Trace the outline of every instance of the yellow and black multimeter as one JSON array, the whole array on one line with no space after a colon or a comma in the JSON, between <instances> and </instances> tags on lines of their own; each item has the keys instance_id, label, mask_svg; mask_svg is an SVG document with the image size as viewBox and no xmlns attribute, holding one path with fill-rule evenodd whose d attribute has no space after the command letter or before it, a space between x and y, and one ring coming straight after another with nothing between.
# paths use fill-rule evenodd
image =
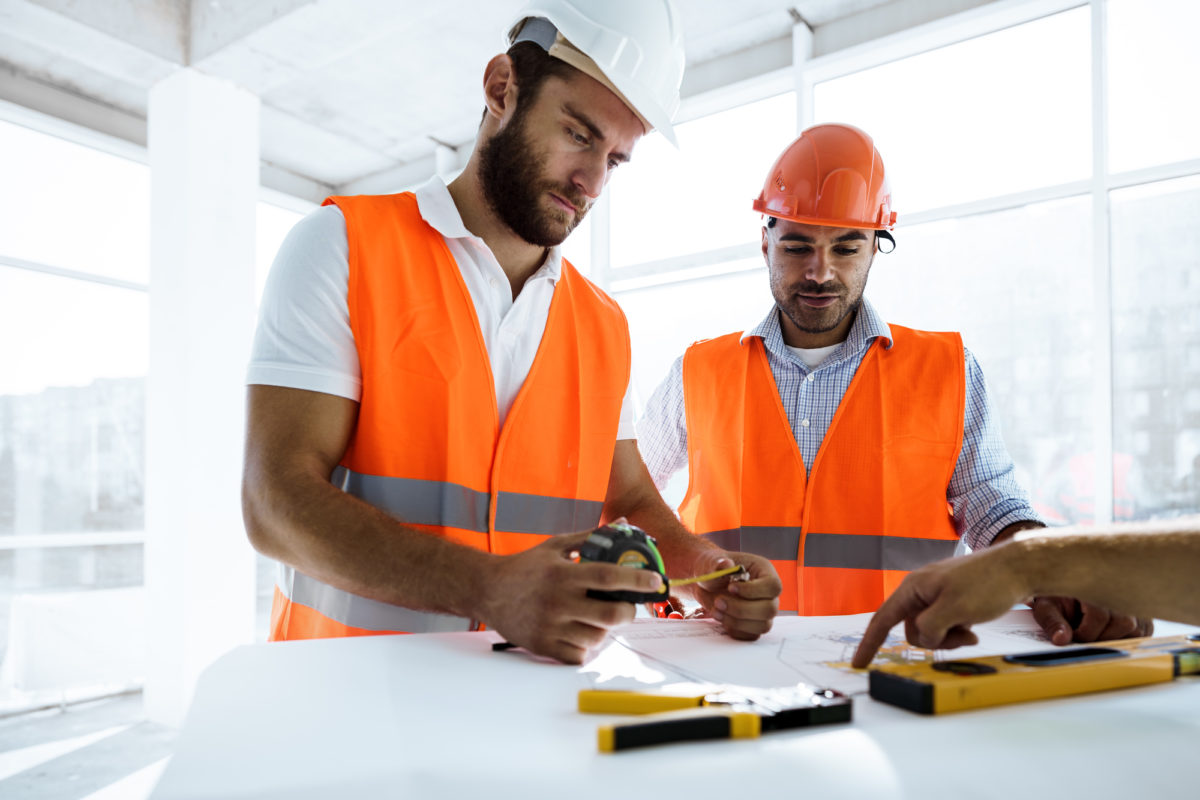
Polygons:
<instances>
[{"instance_id":1,"label":"yellow and black multimeter","mask_svg":"<svg viewBox=\"0 0 1200 800\"><path fill-rule=\"evenodd\" d=\"M1168 637L1131 639L1106 643L1102 646L1070 647L1004 656L993 656L912 664L892 664L873 669L869 676L869 694L874 699L920 713L935 714L1171 681L1181 675L1200 674L1200 633Z\"/></svg>"}]
</instances>

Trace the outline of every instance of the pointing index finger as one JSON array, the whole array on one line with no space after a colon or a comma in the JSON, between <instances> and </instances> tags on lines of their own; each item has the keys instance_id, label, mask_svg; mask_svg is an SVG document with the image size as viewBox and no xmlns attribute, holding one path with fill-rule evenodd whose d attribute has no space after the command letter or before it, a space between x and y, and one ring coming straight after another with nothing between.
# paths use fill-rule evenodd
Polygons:
<instances>
[{"instance_id":1,"label":"pointing index finger","mask_svg":"<svg viewBox=\"0 0 1200 800\"><path fill-rule=\"evenodd\" d=\"M862 668L867 666L885 641L890 630L897 624L916 615L922 606L906 579L901 585L881 606L870 621L851 662L853 668Z\"/></svg>"}]
</instances>

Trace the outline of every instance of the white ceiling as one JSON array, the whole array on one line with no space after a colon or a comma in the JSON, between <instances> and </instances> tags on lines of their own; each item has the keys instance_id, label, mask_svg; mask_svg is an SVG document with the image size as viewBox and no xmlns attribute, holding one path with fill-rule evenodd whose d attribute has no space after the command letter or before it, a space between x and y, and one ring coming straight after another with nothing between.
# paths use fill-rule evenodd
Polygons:
<instances>
[{"instance_id":1,"label":"white ceiling","mask_svg":"<svg viewBox=\"0 0 1200 800\"><path fill-rule=\"evenodd\" d=\"M264 183L314 198L336 189L412 183L433 173L437 146L453 147L460 162L471 150L481 108L480 85L484 63L504 48L503 35L524 0L41 0L0 0L0 98L142 143L149 87L184 65L233 81L260 96ZM689 72L682 87L685 98L734 82L787 67L791 61L790 31L800 18L814 30L816 54L861 42L987 2L978 0L676 0L684 21Z\"/></svg>"}]
</instances>

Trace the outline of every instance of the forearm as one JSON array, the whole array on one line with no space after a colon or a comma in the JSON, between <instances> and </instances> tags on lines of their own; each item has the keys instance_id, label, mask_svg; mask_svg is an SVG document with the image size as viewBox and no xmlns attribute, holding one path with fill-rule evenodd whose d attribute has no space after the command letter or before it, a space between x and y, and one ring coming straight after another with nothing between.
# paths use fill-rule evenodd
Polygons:
<instances>
[{"instance_id":1,"label":"forearm","mask_svg":"<svg viewBox=\"0 0 1200 800\"><path fill-rule=\"evenodd\" d=\"M416 609L477 618L478 587L485 585L485 575L494 556L405 526L378 509L346 493L312 473L297 469L290 474L276 472L267 477L248 473L243 492L244 516L252 544L263 554L283 562L316 579L343 590L375 600Z\"/></svg>"},{"instance_id":2,"label":"forearm","mask_svg":"<svg viewBox=\"0 0 1200 800\"><path fill-rule=\"evenodd\" d=\"M995 551L996 555L1011 563L1032 595L1053 595L1074 597L1087 603L1141 617L1153 617L1200 624L1200 595L1193 590L1200 570L1200 516L1163 523L1118 524L1101 529L1068 529L1042 534L1023 534L1014 541Z\"/></svg>"},{"instance_id":3,"label":"forearm","mask_svg":"<svg viewBox=\"0 0 1200 800\"><path fill-rule=\"evenodd\" d=\"M623 517L655 538L657 547L662 555L669 578L684 578L705 572L704 565L717 560L723 552L710 542L689 532L666 504L651 480L634 440L619 440L616 444L608 489L601 521L606 522Z\"/></svg>"}]
</instances>

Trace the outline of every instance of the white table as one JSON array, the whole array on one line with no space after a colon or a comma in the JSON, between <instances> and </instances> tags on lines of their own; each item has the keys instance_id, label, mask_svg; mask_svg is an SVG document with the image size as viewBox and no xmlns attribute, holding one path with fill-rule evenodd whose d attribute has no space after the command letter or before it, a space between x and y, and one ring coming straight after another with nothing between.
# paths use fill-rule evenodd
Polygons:
<instances>
[{"instance_id":1,"label":"white table","mask_svg":"<svg viewBox=\"0 0 1200 800\"><path fill-rule=\"evenodd\" d=\"M520 651L491 652L495 634L464 633L321 640L240 647L223 657L202 676L174 755L153 795L156 800L228 797L283 798L429 797L544 798L777 797L934 798L1200 798L1200 679L1182 678L1174 683L934 717L921 716L857 696L853 723L769 734L759 739L678 744L610 754L596 752L596 724L613 718L579 714L574 709L582 674L575 668L537 660ZM1156 635L1189 632L1192 628L1159 624Z\"/></svg>"}]
</instances>

